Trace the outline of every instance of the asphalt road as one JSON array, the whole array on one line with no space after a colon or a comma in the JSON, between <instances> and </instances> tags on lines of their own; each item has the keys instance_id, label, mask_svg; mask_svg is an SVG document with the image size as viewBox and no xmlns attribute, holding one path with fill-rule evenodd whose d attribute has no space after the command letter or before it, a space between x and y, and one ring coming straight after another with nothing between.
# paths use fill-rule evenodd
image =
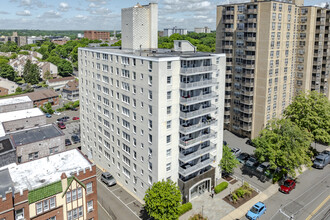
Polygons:
<instances>
[{"instance_id":1,"label":"asphalt road","mask_svg":"<svg viewBox=\"0 0 330 220\"><path fill-rule=\"evenodd\" d=\"M278 192L264 202L267 208L267 212L260 219L275 220L287 220L291 217L295 220L330 220L330 164L324 170L317 170L313 168L306 171L298 177L296 188L289 194L285 194ZM242 220L247 218L243 217Z\"/></svg>"}]
</instances>

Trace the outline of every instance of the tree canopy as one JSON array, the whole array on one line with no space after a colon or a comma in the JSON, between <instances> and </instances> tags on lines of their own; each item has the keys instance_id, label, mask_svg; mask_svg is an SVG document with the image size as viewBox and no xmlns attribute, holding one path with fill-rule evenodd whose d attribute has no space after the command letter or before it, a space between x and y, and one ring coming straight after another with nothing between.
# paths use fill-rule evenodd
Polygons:
<instances>
[{"instance_id":1,"label":"tree canopy","mask_svg":"<svg viewBox=\"0 0 330 220\"><path fill-rule=\"evenodd\" d=\"M0 61L0 76L9 80L14 81L16 73L14 69L10 65L6 63L1 63Z\"/></svg>"},{"instance_id":2,"label":"tree canopy","mask_svg":"<svg viewBox=\"0 0 330 220\"><path fill-rule=\"evenodd\" d=\"M223 146L222 158L219 165L224 172L229 174L232 173L234 168L236 168L239 163L239 162L233 153L232 153L230 148L226 145Z\"/></svg>"},{"instance_id":3,"label":"tree canopy","mask_svg":"<svg viewBox=\"0 0 330 220\"><path fill-rule=\"evenodd\" d=\"M153 184L152 187L147 190L144 198L145 204L145 208L148 214L156 220L171 220L178 219L179 215L178 208L181 204L181 193L176 183L170 180L165 181L163 180Z\"/></svg>"},{"instance_id":4,"label":"tree canopy","mask_svg":"<svg viewBox=\"0 0 330 220\"><path fill-rule=\"evenodd\" d=\"M310 146L312 139L311 134L301 129L295 124L291 121L287 119L277 119L269 122L267 126L260 133L259 137L253 139L253 143L255 144L256 148L255 153L257 157L260 162L269 161L270 165L272 169L279 169L289 173L293 176L295 176L295 169L300 170L300 166L303 165L311 166L311 158L312 154L310 150Z\"/></svg>"},{"instance_id":5,"label":"tree canopy","mask_svg":"<svg viewBox=\"0 0 330 220\"><path fill-rule=\"evenodd\" d=\"M32 64L30 60L27 60L27 61L24 67L23 73L23 77L26 83L29 83L33 85L33 84L37 84L39 81L40 76L40 72L38 66L36 64Z\"/></svg>"},{"instance_id":6,"label":"tree canopy","mask_svg":"<svg viewBox=\"0 0 330 220\"><path fill-rule=\"evenodd\" d=\"M293 102L286 109L284 115L290 120L296 124L302 129L305 129L312 134L313 139L317 142L326 144L330 144L330 101L322 94L315 91L307 93L302 93L295 97Z\"/></svg>"}]
</instances>

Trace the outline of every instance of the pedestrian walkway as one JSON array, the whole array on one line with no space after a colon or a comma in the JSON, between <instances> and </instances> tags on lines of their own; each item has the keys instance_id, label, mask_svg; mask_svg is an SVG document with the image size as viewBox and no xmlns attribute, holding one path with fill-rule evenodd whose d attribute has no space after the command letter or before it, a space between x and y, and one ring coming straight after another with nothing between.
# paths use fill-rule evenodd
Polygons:
<instances>
[{"instance_id":1,"label":"pedestrian walkway","mask_svg":"<svg viewBox=\"0 0 330 220\"><path fill-rule=\"evenodd\" d=\"M225 216L234 210L234 207L229 204L222 199L229 194L237 188L241 186L241 182L239 182L231 181L236 183L233 184L229 184L227 189L226 189L218 194L215 194L213 199L212 200L211 193L212 192L206 192L198 197L194 199L191 201L193 208L193 209L183 215L178 219L181 220L187 220L192 216L199 213L208 218L208 220L218 220ZM221 179L223 181L219 181L219 183L224 181L225 180Z\"/></svg>"}]
</instances>

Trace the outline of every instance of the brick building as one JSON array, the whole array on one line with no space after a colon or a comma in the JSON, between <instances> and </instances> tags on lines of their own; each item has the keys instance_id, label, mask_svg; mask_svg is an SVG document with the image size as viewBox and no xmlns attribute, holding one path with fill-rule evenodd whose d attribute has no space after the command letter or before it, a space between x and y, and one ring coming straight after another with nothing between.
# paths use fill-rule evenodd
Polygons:
<instances>
[{"instance_id":1,"label":"brick building","mask_svg":"<svg viewBox=\"0 0 330 220\"><path fill-rule=\"evenodd\" d=\"M50 103L53 105L58 105L59 103L59 96L57 93L50 89L47 89L43 90L39 90L35 92L27 93L15 97L26 96L27 96L33 101L33 105L37 107L43 106L45 104Z\"/></svg>"},{"instance_id":2,"label":"brick building","mask_svg":"<svg viewBox=\"0 0 330 220\"><path fill-rule=\"evenodd\" d=\"M110 32L96 31L84 31L84 38L86 38L90 40L110 40Z\"/></svg>"},{"instance_id":3,"label":"brick building","mask_svg":"<svg viewBox=\"0 0 330 220\"><path fill-rule=\"evenodd\" d=\"M60 154L18 165L14 163L0 169L0 219L12 220L17 219L26 219L43 220L47 219L54 220L70 219L87 220L98 220L97 191L96 167L77 150L75 149Z\"/></svg>"}]
</instances>

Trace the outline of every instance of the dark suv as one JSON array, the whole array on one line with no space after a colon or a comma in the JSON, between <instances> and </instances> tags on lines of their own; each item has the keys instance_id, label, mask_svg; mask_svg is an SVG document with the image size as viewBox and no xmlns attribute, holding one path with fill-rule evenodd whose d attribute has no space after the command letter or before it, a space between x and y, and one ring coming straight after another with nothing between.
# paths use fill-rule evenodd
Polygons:
<instances>
[{"instance_id":1,"label":"dark suv","mask_svg":"<svg viewBox=\"0 0 330 220\"><path fill-rule=\"evenodd\" d=\"M71 140L72 138L73 143L75 144L80 142L80 137L79 139L78 135L72 135Z\"/></svg>"}]
</instances>

